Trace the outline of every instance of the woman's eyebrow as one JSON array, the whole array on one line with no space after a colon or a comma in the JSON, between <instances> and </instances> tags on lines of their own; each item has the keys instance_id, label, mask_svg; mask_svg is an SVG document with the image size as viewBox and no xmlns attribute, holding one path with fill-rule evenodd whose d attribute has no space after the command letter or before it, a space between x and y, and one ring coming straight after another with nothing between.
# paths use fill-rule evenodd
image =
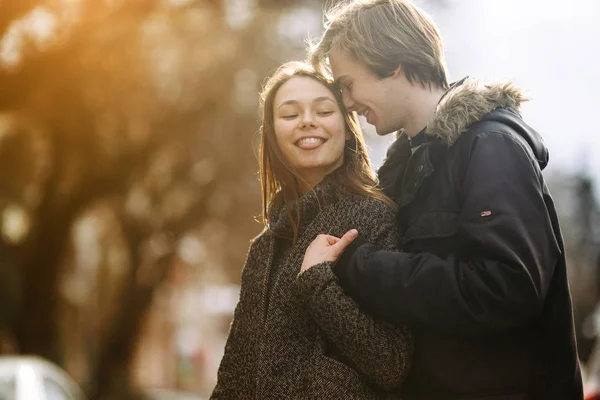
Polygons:
<instances>
[{"instance_id":1,"label":"woman's eyebrow","mask_svg":"<svg viewBox=\"0 0 600 400\"><path fill-rule=\"evenodd\" d=\"M330 97L326 96L321 96L314 99L313 98L313 103L325 101L330 101L334 103L336 103L336 101ZM276 108L280 108L286 105L294 104L298 104L299 102L296 100L288 100L283 102Z\"/></svg>"},{"instance_id":2,"label":"woman's eyebrow","mask_svg":"<svg viewBox=\"0 0 600 400\"><path fill-rule=\"evenodd\" d=\"M318 102L327 101L327 100L335 103L335 100L330 97L326 96L322 96L313 100L313 102Z\"/></svg>"}]
</instances>

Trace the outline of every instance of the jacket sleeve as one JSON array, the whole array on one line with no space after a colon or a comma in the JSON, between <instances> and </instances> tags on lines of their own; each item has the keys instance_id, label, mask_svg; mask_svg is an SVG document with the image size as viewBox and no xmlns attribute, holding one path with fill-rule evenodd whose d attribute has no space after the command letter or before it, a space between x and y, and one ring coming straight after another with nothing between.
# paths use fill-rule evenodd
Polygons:
<instances>
[{"instance_id":1,"label":"jacket sleeve","mask_svg":"<svg viewBox=\"0 0 600 400\"><path fill-rule=\"evenodd\" d=\"M413 344L409 330L403 326L397 327L363 313L354 301L345 294L333 272L331 263L322 263L301 274L294 283L294 288L314 319L328 339L350 364L369 381L384 390L391 390L399 387L405 378L411 361ZM388 249L397 248L398 240L394 214L381 204L382 213L378 210L372 210L374 214L369 216L367 225L359 223L358 229L369 236L373 243Z\"/></svg>"},{"instance_id":2,"label":"jacket sleeve","mask_svg":"<svg viewBox=\"0 0 600 400\"><path fill-rule=\"evenodd\" d=\"M514 137L500 132L486 132L474 137L462 187L462 209L459 222L457 254L438 255L429 253L416 253L381 251L371 244L358 242L349 247L339 260L335 270L343 287L368 311L379 317L394 323L401 322L412 326L439 330L452 334L466 335L495 333L530 323L535 316L540 314L560 252L545 200L546 188L538 165L529 148Z\"/></svg>"},{"instance_id":3,"label":"jacket sleeve","mask_svg":"<svg viewBox=\"0 0 600 400\"><path fill-rule=\"evenodd\" d=\"M225 347L224 354L221 360L217 376L217 383L209 399L229 400L246 398L250 399L255 398L255 371L256 351L257 347L255 341L256 336L251 330L253 326L252 321L253 317L251 313L257 308L252 303L252 287L250 287L252 280L251 275L258 259L256 251L251 245L242 274L240 298L236 306Z\"/></svg>"}]
</instances>

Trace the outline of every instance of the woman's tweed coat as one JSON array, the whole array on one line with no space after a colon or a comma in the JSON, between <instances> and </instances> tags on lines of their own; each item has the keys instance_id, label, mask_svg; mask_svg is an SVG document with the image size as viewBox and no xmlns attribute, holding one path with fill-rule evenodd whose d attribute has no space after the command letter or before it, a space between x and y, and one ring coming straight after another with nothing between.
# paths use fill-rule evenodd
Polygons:
<instances>
[{"instance_id":1,"label":"woman's tweed coat","mask_svg":"<svg viewBox=\"0 0 600 400\"><path fill-rule=\"evenodd\" d=\"M348 229L355 228L371 242L391 251L397 248L398 240L394 214L389 207L374 199L348 195L341 198L330 183L322 183L300 200L302 215L297 243L284 260L283 265L273 265L275 247L281 243L280 234L288 234L292 231L284 208L270 222L270 229L263 232L252 242L242 274L241 292L218 374L218 382L211 399L400 399L400 386L406 375L412 352L412 338L406 328L397 328L362 313L354 301L344 294L332 271L330 263L320 264L298 276L306 248L318 234L325 233L341 237ZM275 280L269 277L276 270Z\"/></svg>"}]
</instances>

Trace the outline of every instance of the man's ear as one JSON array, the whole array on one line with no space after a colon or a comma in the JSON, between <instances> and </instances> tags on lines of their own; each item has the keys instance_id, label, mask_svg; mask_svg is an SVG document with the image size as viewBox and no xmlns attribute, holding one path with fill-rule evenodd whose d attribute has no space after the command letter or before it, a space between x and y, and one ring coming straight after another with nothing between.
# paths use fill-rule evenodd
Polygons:
<instances>
[{"instance_id":1,"label":"man's ear","mask_svg":"<svg viewBox=\"0 0 600 400\"><path fill-rule=\"evenodd\" d=\"M391 77L396 78L399 76L402 71L401 66L398 66L393 72L391 76Z\"/></svg>"}]
</instances>

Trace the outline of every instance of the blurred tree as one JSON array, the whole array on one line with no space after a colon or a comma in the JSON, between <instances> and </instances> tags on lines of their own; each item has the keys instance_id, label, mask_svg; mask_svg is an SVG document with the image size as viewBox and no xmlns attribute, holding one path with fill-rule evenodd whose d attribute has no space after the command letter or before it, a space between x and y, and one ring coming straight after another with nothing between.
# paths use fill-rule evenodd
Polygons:
<instances>
[{"instance_id":1,"label":"blurred tree","mask_svg":"<svg viewBox=\"0 0 600 400\"><path fill-rule=\"evenodd\" d=\"M273 10L260 14L250 6L246 23L232 22L230 12L220 1L74 1L59 0L33 1L14 0L2 2L0 16L0 269L2 300L0 313L3 330L12 334L20 353L38 354L63 365L71 343L67 332L76 328L60 321L66 297L76 298L92 328L85 331L98 337L85 339L90 397L124 399L135 395L129 376L137 336L155 291L169 273L178 242L188 230L203 226L220 226L220 242L229 276L237 281L249 240L261 227L250 219L260 210L255 158L251 150L257 126L257 95L262 77L288 55L285 43L272 42L278 17ZM75 255L73 241L83 241L103 225L106 232L95 246L87 245L87 254ZM80 271L86 262L101 269L92 273ZM99 310L90 305L91 297L103 303ZM68 286L75 274L81 282Z\"/></svg>"}]
</instances>

